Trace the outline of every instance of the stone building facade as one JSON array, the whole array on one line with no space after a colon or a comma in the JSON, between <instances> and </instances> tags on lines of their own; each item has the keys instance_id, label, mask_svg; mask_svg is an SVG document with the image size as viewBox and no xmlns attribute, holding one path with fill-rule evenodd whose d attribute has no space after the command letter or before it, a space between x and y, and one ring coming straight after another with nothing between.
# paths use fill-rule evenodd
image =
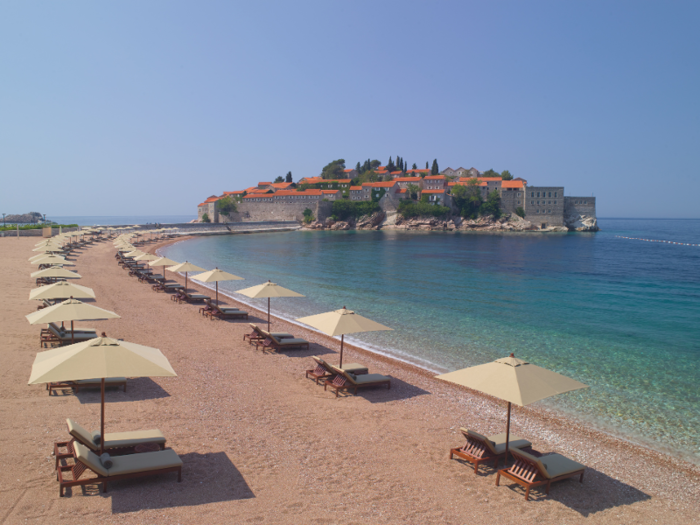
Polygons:
<instances>
[{"instance_id":1,"label":"stone building facade","mask_svg":"<svg viewBox=\"0 0 700 525\"><path fill-rule=\"evenodd\" d=\"M564 187L548 187L526 186L525 206L523 206L526 214L524 218L539 227L564 226Z\"/></svg>"}]
</instances>

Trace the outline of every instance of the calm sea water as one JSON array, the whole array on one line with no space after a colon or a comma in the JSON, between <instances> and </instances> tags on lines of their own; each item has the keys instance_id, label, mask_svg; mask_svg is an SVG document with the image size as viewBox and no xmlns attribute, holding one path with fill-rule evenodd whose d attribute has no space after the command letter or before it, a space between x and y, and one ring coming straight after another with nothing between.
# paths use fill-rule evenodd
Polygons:
<instances>
[{"instance_id":1,"label":"calm sea water","mask_svg":"<svg viewBox=\"0 0 700 525\"><path fill-rule=\"evenodd\" d=\"M46 218L59 224L77 224L81 226L87 226L100 225L104 226L115 225L141 225L149 223L174 224L181 223L185 223L197 218L196 216L186 215L166 215L144 216L53 216L47 215Z\"/></svg>"},{"instance_id":2,"label":"calm sea water","mask_svg":"<svg viewBox=\"0 0 700 525\"><path fill-rule=\"evenodd\" d=\"M177 261L187 260L208 269L218 266L247 280L220 283L220 290L230 292L270 280L308 296L302 299L272 300L273 311L289 319L346 306L395 330L358 335L357 343L439 372L487 362L511 354L589 384L592 388L543 401L544 405L566 411L603 429L700 461L700 248L620 239L617 235L700 244L700 220L644 220L604 219L599 221L603 231L593 234L508 234L504 235L378 232L303 232L199 238L165 248L165 255Z\"/></svg>"}]
</instances>

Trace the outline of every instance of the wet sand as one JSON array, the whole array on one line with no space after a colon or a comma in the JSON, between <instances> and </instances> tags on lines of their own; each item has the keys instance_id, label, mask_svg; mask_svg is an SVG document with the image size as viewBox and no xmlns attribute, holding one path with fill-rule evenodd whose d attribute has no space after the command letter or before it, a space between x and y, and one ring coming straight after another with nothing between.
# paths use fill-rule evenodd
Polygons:
<instances>
[{"instance_id":1,"label":"wet sand","mask_svg":"<svg viewBox=\"0 0 700 525\"><path fill-rule=\"evenodd\" d=\"M35 287L28 258L38 238L0 238L2 268L3 314L0 318L0 349L2 356L0 407L1 425L0 522L5 523L87 522L150 523L341 523L700 523L700 470L687 462L625 442L537 408L515 408L511 432L530 440L538 451L559 452L588 466L582 485L573 479L554 484L548 497L535 489L526 503L521 486L503 482L496 488L494 470L482 466L478 476L470 465L448 458L449 449L462 445L461 425L489 435L505 430L505 403L437 381L420 369L346 345L345 361L367 364L371 372L392 376L392 388L361 389L359 396L335 396L304 376L315 354L337 363L339 341L279 320L273 320L273 331L289 331L312 342L311 348L264 355L242 339L250 329L246 321L211 321L198 313L199 305L176 304L165 293L156 293L116 265L112 242L99 243L75 254L76 270L84 277L77 283L95 289L97 306L120 313L121 319L76 324L106 331L109 336L162 349L179 377L130 379L127 392L107 390L106 432L159 428L184 462L182 483L173 474L112 483L107 494L100 493L97 486L68 489L68 497L59 498L52 457L53 442L67 440L65 420L69 416L91 430L99 427L99 390L49 396L43 386L27 386L31 365L39 348L39 326L30 326L23 317L37 308L28 298L29 290ZM225 297L227 303L252 312L249 321L264 324L265 315ZM189 287L210 294L209 290L190 283Z\"/></svg>"}]
</instances>

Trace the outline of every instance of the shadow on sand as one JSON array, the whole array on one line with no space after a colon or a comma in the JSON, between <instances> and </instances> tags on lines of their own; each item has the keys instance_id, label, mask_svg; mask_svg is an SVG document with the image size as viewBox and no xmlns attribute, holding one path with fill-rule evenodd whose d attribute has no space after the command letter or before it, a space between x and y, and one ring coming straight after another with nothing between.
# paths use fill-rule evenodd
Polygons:
<instances>
[{"instance_id":1,"label":"shadow on sand","mask_svg":"<svg viewBox=\"0 0 700 525\"><path fill-rule=\"evenodd\" d=\"M625 483L615 479L593 468L587 468L581 484L578 476L552 484L549 495L545 494L546 486L534 487L530 493L530 502L535 504L548 498L554 500L587 517L599 512L652 499L649 495ZM500 488L506 488L512 491L515 496L524 498L525 488L501 476ZM494 469L489 469L490 472L495 473Z\"/></svg>"},{"instance_id":2,"label":"shadow on sand","mask_svg":"<svg viewBox=\"0 0 700 525\"><path fill-rule=\"evenodd\" d=\"M149 509L156 509L199 505L219 502L250 499L256 497L243 476L224 452L206 454L190 453L179 456L183 460L182 482L177 483L177 475L172 473L132 480L127 480L110 483L107 493L101 495L112 499L112 513L126 513Z\"/></svg>"}]
</instances>

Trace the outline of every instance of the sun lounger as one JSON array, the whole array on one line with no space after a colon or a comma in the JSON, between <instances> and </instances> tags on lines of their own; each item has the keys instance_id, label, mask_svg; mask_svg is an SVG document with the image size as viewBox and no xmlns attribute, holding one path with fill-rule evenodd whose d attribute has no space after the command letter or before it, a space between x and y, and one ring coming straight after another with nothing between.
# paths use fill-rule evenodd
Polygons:
<instances>
[{"instance_id":1,"label":"sun lounger","mask_svg":"<svg viewBox=\"0 0 700 525\"><path fill-rule=\"evenodd\" d=\"M289 339L294 338L294 335L289 333L283 332L268 332L263 330L253 323L249 323L249 324L253 330L252 332L244 335L243 340L248 339L251 344L257 341L264 340L270 335L274 336L277 339Z\"/></svg>"},{"instance_id":2,"label":"sun lounger","mask_svg":"<svg viewBox=\"0 0 700 525\"><path fill-rule=\"evenodd\" d=\"M65 466L60 466L58 470L59 494L63 498L65 488L75 486L102 483L103 492L107 492L107 482L160 474L177 471L179 483L181 481L182 461L172 449L131 455L111 457L112 466L108 469L103 465L99 456L80 443L74 442L75 460L75 465ZM94 473L96 477L80 479L87 468Z\"/></svg>"},{"instance_id":3,"label":"sun lounger","mask_svg":"<svg viewBox=\"0 0 700 525\"><path fill-rule=\"evenodd\" d=\"M85 379L87 380L70 381L47 383L46 388L49 392L49 396L53 390L64 389L71 388L75 394L81 389L90 388L101 388L101 379ZM124 377L118 377L114 378L105 378L105 388L114 388L123 387L125 393L126 391L127 379Z\"/></svg>"},{"instance_id":4,"label":"sun lounger","mask_svg":"<svg viewBox=\"0 0 700 525\"><path fill-rule=\"evenodd\" d=\"M461 427L460 430L466 439L465 445L460 448L455 448L450 450L450 459L456 456L474 464L474 472L478 474L478 468L481 463L487 463L493 461L494 468L496 468L499 460L505 457L505 442L506 434L504 433L486 437L476 432ZM509 442L509 449L521 448L533 446L531 442L511 434Z\"/></svg>"},{"instance_id":5,"label":"sun lounger","mask_svg":"<svg viewBox=\"0 0 700 525\"><path fill-rule=\"evenodd\" d=\"M175 296L171 297L172 300L175 300L179 303L185 302L189 303L202 302L210 298L211 297L202 294L194 293L190 293L186 291L183 286L182 290L181 288Z\"/></svg>"},{"instance_id":6,"label":"sun lounger","mask_svg":"<svg viewBox=\"0 0 700 525\"><path fill-rule=\"evenodd\" d=\"M358 388L362 387L377 386L386 384L389 390L391 385L391 377L378 374L364 374L358 375L347 372L339 368L329 364L328 365L336 375L331 381L327 380L324 383L324 391L330 386L334 390L337 398L340 390L353 390L356 396Z\"/></svg>"},{"instance_id":7,"label":"sun lounger","mask_svg":"<svg viewBox=\"0 0 700 525\"><path fill-rule=\"evenodd\" d=\"M511 450L515 462L510 468L498 470L496 483L498 487L501 475L523 486L526 490L524 499L529 500L530 489L537 486L546 485L546 494L549 494L551 483L579 475L579 481L582 482L585 470L585 466L556 453L552 453L538 457L518 449Z\"/></svg>"},{"instance_id":8,"label":"sun lounger","mask_svg":"<svg viewBox=\"0 0 700 525\"><path fill-rule=\"evenodd\" d=\"M222 307L214 303L209 299L205 299L206 307L200 308L200 312L204 315L209 316L212 321L215 318L220 319L243 318L248 318L248 312L240 310L238 308Z\"/></svg>"},{"instance_id":9,"label":"sun lounger","mask_svg":"<svg viewBox=\"0 0 700 525\"><path fill-rule=\"evenodd\" d=\"M312 356L312 358L316 363L316 368L312 370L306 370L306 378L312 377L318 385L320 380L332 377L335 373L329 364L322 359L316 356ZM368 369L363 365L356 363L351 363L349 364L345 364L341 369L347 372L357 375L368 374Z\"/></svg>"},{"instance_id":10,"label":"sun lounger","mask_svg":"<svg viewBox=\"0 0 700 525\"><path fill-rule=\"evenodd\" d=\"M165 447L166 439L160 430L154 429L149 430L109 433L105 434L104 448L111 454L128 453L132 453L134 448L139 445L150 444L157 444L161 449ZM69 433L76 441L86 446L94 452L99 452L100 448L98 441L99 431L90 432L68 417L66 421Z\"/></svg>"},{"instance_id":11,"label":"sun lounger","mask_svg":"<svg viewBox=\"0 0 700 525\"><path fill-rule=\"evenodd\" d=\"M156 291L160 291L171 292L175 291L184 290L184 286L183 285L172 280L162 281L158 283L153 285L152 288Z\"/></svg>"},{"instance_id":12,"label":"sun lounger","mask_svg":"<svg viewBox=\"0 0 700 525\"><path fill-rule=\"evenodd\" d=\"M278 339L270 333L268 333L268 337L261 341L254 341L256 348L261 348L264 353L266 349L275 351L283 349L300 348L304 347L308 350L310 343L302 338L284 338Z\"/></svg>"},{"instance_id":13,"label":"sun lounger","mask_svg":"<svg viewBox=\"0 0 700 525\"><path fill-rule=\"evenodd\" d=\"M46 345L50 343L58 343L59 345L70 344L73 342L81 342L98 337L95 329L89 328L76 328L71 336L71 331L63 329L55 324L50 322L47 329L42 331L40 338L40 346L44 347Z\"/></svg>"}]
</instances>

